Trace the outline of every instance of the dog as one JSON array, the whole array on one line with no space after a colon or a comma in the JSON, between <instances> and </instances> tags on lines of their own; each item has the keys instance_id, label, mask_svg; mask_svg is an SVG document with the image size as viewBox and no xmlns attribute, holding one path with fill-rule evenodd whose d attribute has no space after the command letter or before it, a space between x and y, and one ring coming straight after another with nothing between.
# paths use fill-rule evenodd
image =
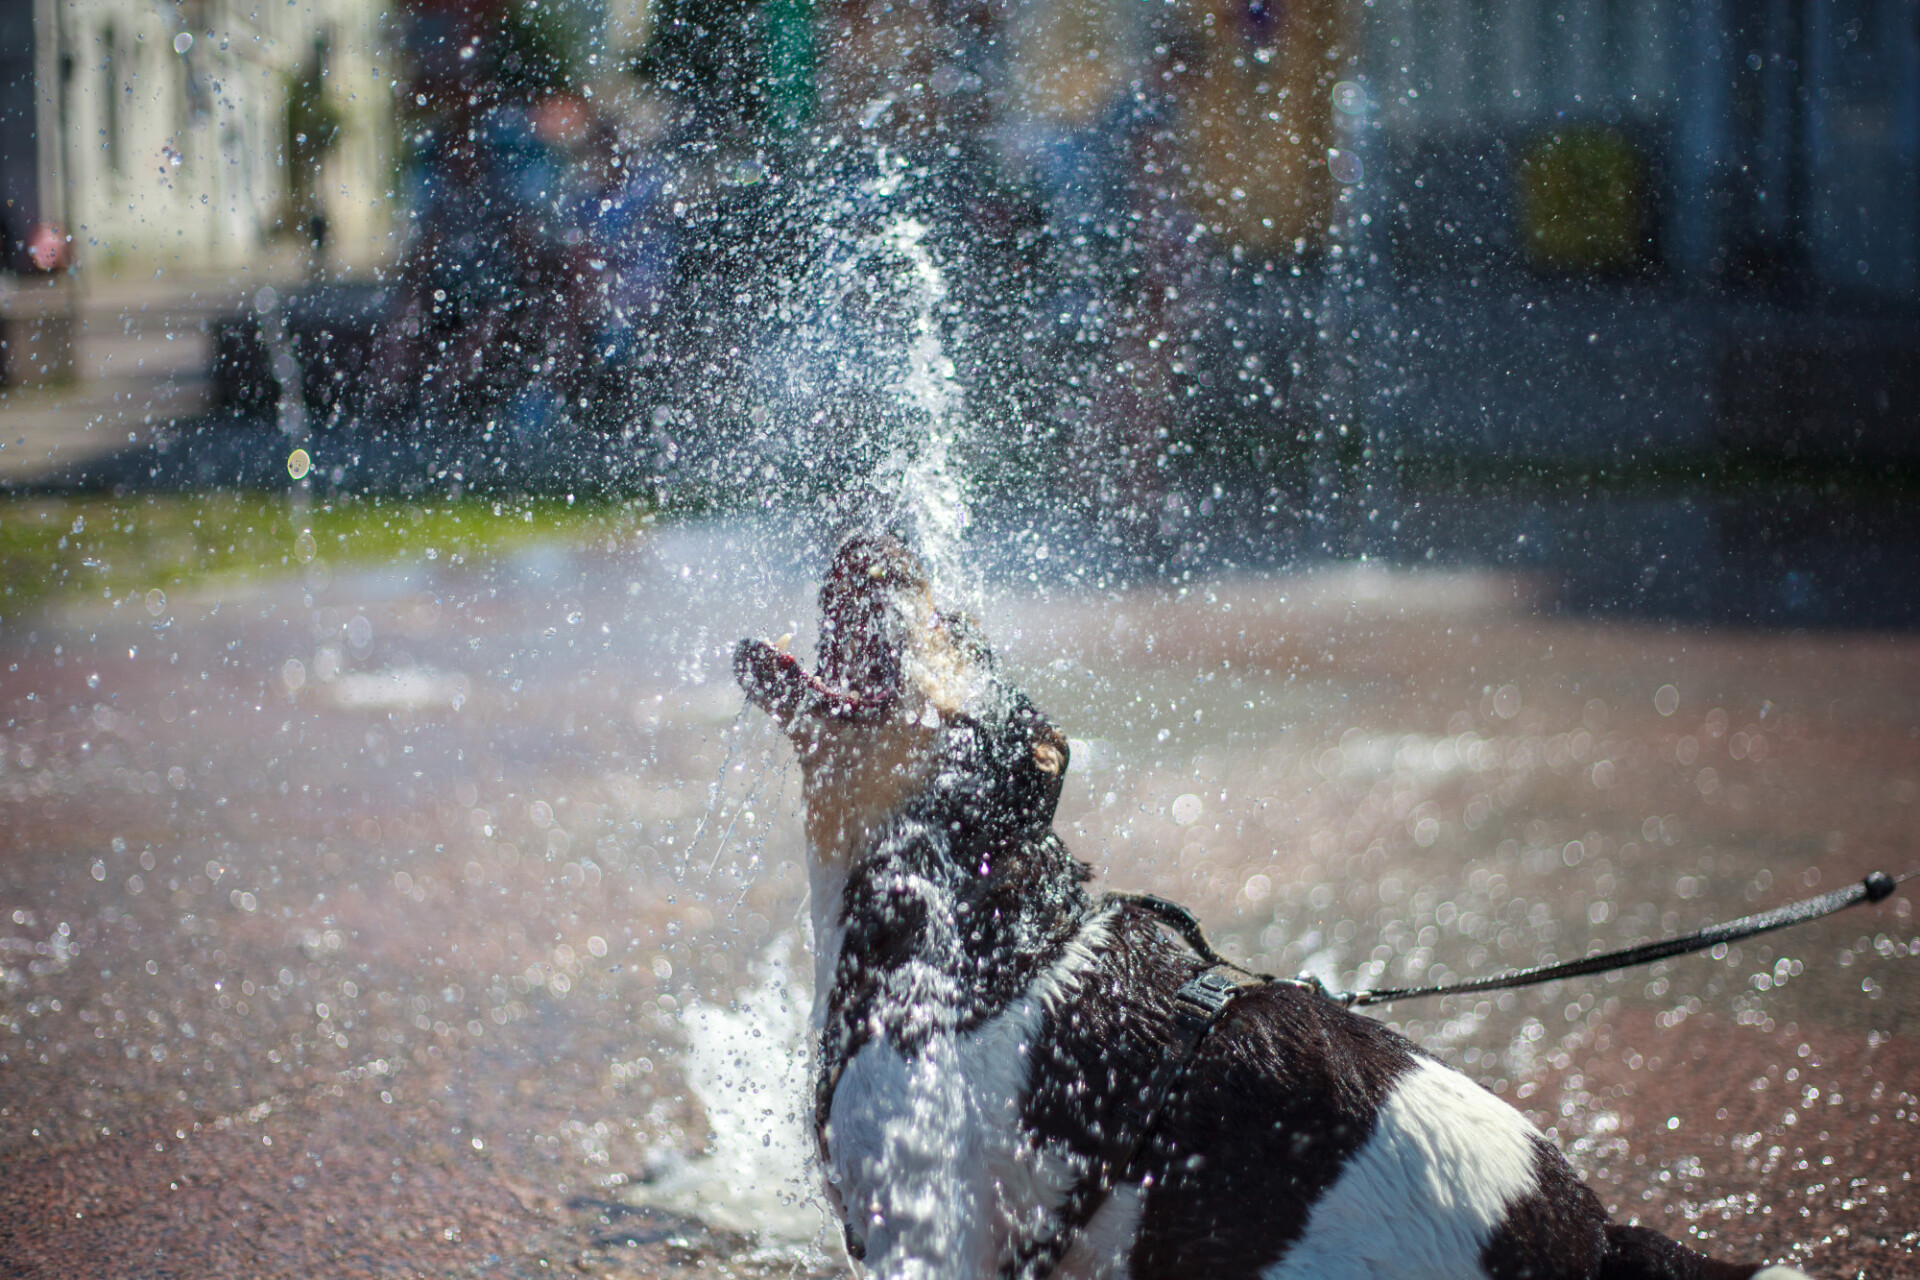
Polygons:
<instances>
[{"instance_id":1,"label":"dog","mask_svg":"<svg viewBox=\"0 0 1920 1280\"><path fill-rule=\"evenodd\" d=\"M1796 1269L1715 1261L1648 1229L1613 1222L1559 1152L1515 1110L1377 1021L1357 1015L1310 984L1251 980L1224 967L1181 931L1178 910L1088 892L1089 872L1051 828L1070 754L1066 739L1002 673L975 623L937 605L918 557L891 535L858 534L839 546L822 586L817 670L765 640L741 641L734 670L748 697L786 729L802 770L815 957L816 1133L828 1197L844 1222L848 1251L872 1276L907 1278L1177 1277L1608 1280L1807 1280ZM1186 1007L1213 989L1207 1010Z\"/></svg>"}]
</instances>

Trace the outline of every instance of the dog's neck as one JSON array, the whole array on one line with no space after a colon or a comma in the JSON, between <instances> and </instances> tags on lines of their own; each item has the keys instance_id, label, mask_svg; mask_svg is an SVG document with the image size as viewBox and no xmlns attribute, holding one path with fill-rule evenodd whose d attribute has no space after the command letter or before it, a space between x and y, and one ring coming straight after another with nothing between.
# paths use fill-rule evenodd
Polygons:
<instances>
[{"instance_id":1,"label":"dog's neck","mask_svg":"<svg viewBox=\"0 0 1920 1280\"><path fill-rule=\"evenodd\" d=\"M815 971L813 1021L816 1032L824 1026L845 932L847 884L852 867L874 847L883 829L926 784L932 765L933 730L914 718L896 715L877 726L818 722L796 741L807 800L805 822Z\"/></svg>"},{"instance_id":2,"label":"dog's neck","mask_svg":"<svg viewBox=\"0 0 1920 1280\"><path fill-rule=\"evenodd\" d=\"M816 1037L824 1030L828 1019L835 975L843 948L845 933L844 899L847 881L847 866L845 862L810 857L808 863L809 895L809 920L814 963L813 992L810 1021Z\"/></svg>"},{"instance_id":3,"label":"dog's neck","mask_svg":"<svg viewBox=\"0 0 1920 1280\"><path fill-rule=\"evenodd\" d=\"M825 868L838 868L842 875L861 854L872 847L882 827L905 807L912 796L926 787L933 766L936 729L921 717L896 714L877 725L852 725L826 722L809 725L805 737L797 741L806 803L805 833L811 862Z\"/></svg>"},{"instance_id":4,"label":"dog's neck","mask_svg":"<svg viewBox=\"0 0 1920 1280\"><path fill-rule=\"evenodd\" d=\"M906 1047L939 1027L958 1030L995 1015L1023 991L1035 972L1050 961L1087 911L1086 870L1047 827L1015 836L981 836L963 817L976 800L960 784L967 771L943 768L926 775L892 814L865 816L856 854L840 857L841 844L818 847L809 865L816 964L815 1024L821 1030L836 1019L853 1031L853 1043L878 1032Z\"/></svg>"},{"instance_id":5,"label":"dog's neck","mask_svg":"<svg viewBox=\"0 0 1920 1280\"><path fill-rule=\"evenodd\" d=\"M784 721L803 771L816 973L816 1027L856 1004L875 1035L964 1020L1007 1000L1085 910L1084 873L1049 828L1067 761L1067 743L1021 692L1000 678L990 651L970 619L937 609L925 574L908 551L884 537L844 543L822 587L818 670L809 673L777 646L746 641L735 660L748 694Z\"/></svg>"}]
</instances>

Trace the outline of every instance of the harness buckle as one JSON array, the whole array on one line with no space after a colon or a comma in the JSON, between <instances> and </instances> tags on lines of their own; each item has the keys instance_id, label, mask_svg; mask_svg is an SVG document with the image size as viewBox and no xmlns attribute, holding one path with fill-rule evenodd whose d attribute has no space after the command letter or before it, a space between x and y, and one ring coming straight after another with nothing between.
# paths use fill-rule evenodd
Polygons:
<instances>
[{"instance_id":1,"label":"harness buckle","mask_svg":"<svg viewBox=\"0 0 1920 1280\"><path fill-rule=\"evenodd\" d=\"M1191 1035L1207 1028L1248 984L1218 969L1209 968L1196 975L1177 990L1174 999L1175 1019L1183 1035Z\"/></svg>"}]
</instances>

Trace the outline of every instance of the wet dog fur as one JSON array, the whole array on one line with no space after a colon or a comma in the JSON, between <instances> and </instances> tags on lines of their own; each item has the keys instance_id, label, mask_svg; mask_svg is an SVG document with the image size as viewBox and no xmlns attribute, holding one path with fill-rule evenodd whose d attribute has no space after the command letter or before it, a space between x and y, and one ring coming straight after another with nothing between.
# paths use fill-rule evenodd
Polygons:
<instances>
[{"instance_id":1,"label":"wet dog fur","mask_svg":"<svg viewBox=\"0 0 1920 1280\"><path fill-rule=\"evenodd\" d=\"M749 697L781 722L795 746L803 776L815 951L816 1128L829 1196L845 1220L849 1251L880 1277L997 1276L1022 1244L1052 1230L1055 1212L1135 1105L1171 1043L1172 994L1205 965L1155 919L1088 894L1088 872L1050 828L1069 757L1066 739L1000 671L972 623L937 606L918 560L892 537L861 534L841 545L822 587L818 670L763 640L741 643L735 671ZM1713 1261L1648 1229L1614 1223L1556 1149L1515 1110L1384 1026L1301 988L1273 984L1242 997L1222 1018L1154 1128L1140 1181L1117 1186L1073 1244L1057 1274L1082 1277L1445 1278L1628 1280L1789 1280L1800 1272Z\"/></svg>"}]
</instances>

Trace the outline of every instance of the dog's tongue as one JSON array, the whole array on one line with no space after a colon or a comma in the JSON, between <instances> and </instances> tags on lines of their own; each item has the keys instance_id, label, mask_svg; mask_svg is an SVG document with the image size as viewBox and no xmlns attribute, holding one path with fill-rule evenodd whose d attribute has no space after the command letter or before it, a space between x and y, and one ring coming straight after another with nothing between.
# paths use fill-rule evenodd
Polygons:
<instances>
[{"instance_id":1,"label":"dog's tongue","mask_svg":"<svg viewBox=\"0 0 1920 1280\"><path fill-rule=\"evenodd\" d=\"M848 539L837 552L819 596L822 613L818 674L808 672L795 657L761 640L743 640L735 651L735 675L751 700L785 723L809 715L852 717L883 713L901 693L903 654L910 640L907 608L912 597L924 597L929 586L917 557L896 539L886 535L861 534Z\"/></svg>"}]
</instances>

